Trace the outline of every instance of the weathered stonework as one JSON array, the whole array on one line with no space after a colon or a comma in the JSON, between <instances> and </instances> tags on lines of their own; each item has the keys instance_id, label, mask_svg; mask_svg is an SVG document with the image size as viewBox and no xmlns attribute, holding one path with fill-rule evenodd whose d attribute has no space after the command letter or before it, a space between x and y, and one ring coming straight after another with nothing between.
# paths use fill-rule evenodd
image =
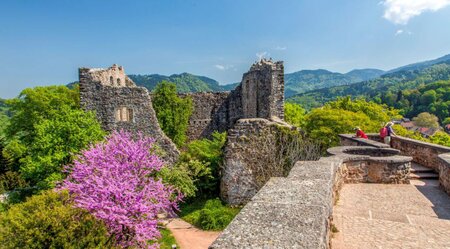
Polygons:
<instances>
[{"instance_id":1,"label":"weathered stonework","mask_svg":"<svg viewBox=\"0 0 450 249\"><path fill-rule=\"evenodd\" d=\"M253 64L249 72L245 73L241 84L242 90L242 98L243 118L263 118L270 119L273 117L284 118L284 68L282 62L274 62L262 60L254 64Z\"/></svg>"},{"instance_id":2,"label":"weathered stonework","mask_svg":"<svg viewBox=\"0 0 450 249\"><path fill-rule=\"evenodd\" d=\"M242 83L231 92L211 93L201 93L179 94L184 97L190 97L193 101L193 113L190 118L187 134L189 140L198 139L208 137L215 131L223 132L233 128L237 120L244 118L284 119L284 73L283 63L263 59L253 65L243 77ZM151 99L151 95L145 88L136 86L132 80L128 78L121 66L114 65L107 69L99 69L79 68L80 94L81 104L84 109L95 111L104 129L109 131L123 129L135 132L143 132L155 138L167 154L165 159L170 162L174 162L177 158L179 153L175 145L162 132L156 118Z\"/></svg>"},{"instance_id":3,"label":"weathered stonework","mask_svg":"<svg viewBox=\"0 0 450 249\"><path fill-rule=\"evenodd\" d=\"M126 76L122 67L118 67L114 65L110 68L106 69L99 69L79 68L80 95L80 105L86 110L90 110L95 111L97 117L106 131L121 130L121 129L134 132L142 132L154 138L166 153L163 157L167 162L172 163L177 160L179 153L174 143L164 134L159 125L153 108L150 94L145 88L136 86L133 81Z\"/></svg>"}]
</instances>

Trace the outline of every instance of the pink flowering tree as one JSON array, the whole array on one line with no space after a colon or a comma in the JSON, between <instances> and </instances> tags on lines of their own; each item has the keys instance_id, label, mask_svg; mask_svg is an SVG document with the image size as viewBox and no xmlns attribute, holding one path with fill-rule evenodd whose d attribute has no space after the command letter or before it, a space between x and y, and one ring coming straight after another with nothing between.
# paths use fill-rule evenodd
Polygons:
<instances>
[{"instance_id":1,"label":"pink flowering tree","mask_svg":"<svg viewBox=\"0 0 450 249\"><path fill-rule=\"evenodd\" d=\"M157 226L157 214L163 212L171 213L177 208L177 201L181 201L181 196L172 187L164 185L160 180L153 177L163 166L163 162L154 152L154 139L148 138L140 134L134 140L132 134L122 131L113 133L105 143L100 143L82 152L81 156L67 169L70 173L68 177L63 183L63 188L68 189L75 201L75 205L88 211L106 224L112 237L123 247L136 246L142 248L159 248L158 244L148 244L149 240L154 240L160 236Z\"/></svg>"}]
</instances>

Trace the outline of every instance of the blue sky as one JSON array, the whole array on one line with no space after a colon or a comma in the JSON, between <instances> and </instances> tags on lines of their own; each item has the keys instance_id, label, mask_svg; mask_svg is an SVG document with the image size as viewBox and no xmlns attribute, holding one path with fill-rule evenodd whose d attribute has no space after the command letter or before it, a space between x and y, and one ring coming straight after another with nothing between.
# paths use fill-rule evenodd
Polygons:
<instances>
[{"instance_id":1,"label":"blue sky","mask_svg":"<svg viewBox=\"0 0 450 249\"><path fill-rule=\"evenodd\" d=\"M44 1L7 0L0 2L0 71L0 98L10 98L16 96L22 89L39 85L64 84L77 80L77 67L107 67L114 63L123 65L127 73L150 73L169 74L187 72L211 77L223 84L240 81L243 74L257 58L257 54L285 61L285 72L322 68L339 72L346 72L355 68L371 68L388 69L419 61L436 58L450 53L450 0L328 0L286 0L224 1L214 0L194 1L182 0L140 1L64 0Z\"/></svg>"}]
</instances>

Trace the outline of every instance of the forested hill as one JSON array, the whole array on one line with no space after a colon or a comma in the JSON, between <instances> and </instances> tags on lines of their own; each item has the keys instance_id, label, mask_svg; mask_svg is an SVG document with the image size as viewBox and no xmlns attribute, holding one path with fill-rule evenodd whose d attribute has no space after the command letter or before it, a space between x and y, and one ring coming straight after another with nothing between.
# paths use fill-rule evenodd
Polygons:
<instances>
[{"instance_id":1,"label":"forested hill","mask_svg":"<svg viewBox=\"0 0 450 249\"><path fill-rule=\"evenodd\" d=\"M146 87L150 91L154 89L159 82L163 81L167 81L175 83L177 87L178 92L184 93L191 92L212 92L232 90L227 86L221 85L215 80L204 76L199 76L187 73L183 73L181 74L175 74L168 76L156 74L144 75L128 75L137 85Z\"/></svg>"},{"instance_id":2,"label":"forested hill","mask_svg":"<svg viewBox=\"0 0 450 249\"><path fill-rule=\"evenodd\" d=\"M316 70L302 70L297 72L285 74L285 96L288 97L301 93L317 89L343 85L347 85L353 83L371 79L376 78L383 74L384 71L376 69L359 69L353 70L345 74L343 74L322 69L318 69Z\"/></svg>"},{"instance_id":3,"label":"forested hill","mask_svg":"<svg viewBox=\"0 0 450 249\"><path fill-rule=\"evenodd\" d=\"M421 69L416 69L419 67L414 67L411 69L397 71L385 74L378 78L348 85L325 88L311 91L293 96L287 100L301 104L304 108L309 109L320 106L329 101L334 100L340 96L344 96L361 97L381 103L388 103L401 90L415 89L421 86L441 80L450 80L450 60L442 61L437 64L422 67Z\"/></svg>"}]
</instances>

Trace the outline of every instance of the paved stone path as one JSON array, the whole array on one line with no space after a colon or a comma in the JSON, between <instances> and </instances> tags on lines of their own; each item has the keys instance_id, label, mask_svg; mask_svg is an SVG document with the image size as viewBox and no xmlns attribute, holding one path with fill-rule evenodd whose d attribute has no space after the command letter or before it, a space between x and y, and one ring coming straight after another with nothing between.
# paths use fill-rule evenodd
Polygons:
<instances>
[{"instance_id":1,"label":"paved stone path","mask_svg":"<svg viewBox=\"0 0 450 249\"><path fill-rule=\"evenodd\" d=\"M172 233L176 240L179 246L178 248L185 249L207 249L218 236L219 236L220 232L204 231L197 228L179 218L169 219L166 226Z\"/></svg>"},{"instance_id":2,"label":"paved stone path","mask_svg":"<svg viewBox=\"0 0 450 249\"><path fill-rule=\"evenodd\" d=\"M345 184L333 212L333 223L339 232L333 234L332 245L334 249L388 249L392 248L405 249L413 248L450 249L450 197L438 188L438 181L432 180L425 181L415 180L408 184Z\"/></svg>"}]
</instances>

